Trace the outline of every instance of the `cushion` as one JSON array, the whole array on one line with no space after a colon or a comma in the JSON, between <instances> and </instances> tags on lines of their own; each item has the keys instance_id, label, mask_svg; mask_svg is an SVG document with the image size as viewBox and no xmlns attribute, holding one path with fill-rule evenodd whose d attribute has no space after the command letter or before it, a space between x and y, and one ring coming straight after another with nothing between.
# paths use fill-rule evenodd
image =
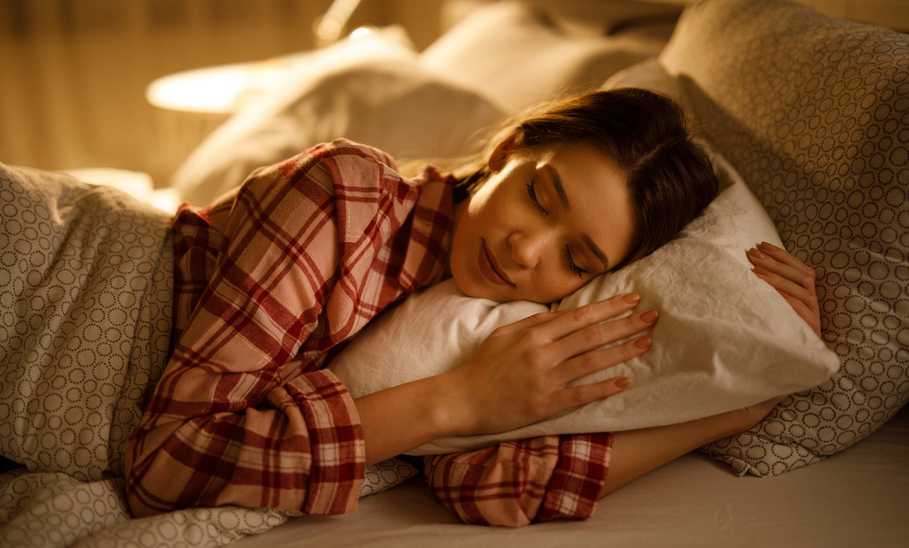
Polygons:
<instances>
[{"instance_id":1,"label":"cushion","mask_svg":"<svg viewBox=\"0 0 909 548\"><path fill-rule=\"evenodd\" d=\"M557 310L570 309L634 290L643 297L638 310L654 307L662 312L653 334L654 348L646 355L575 381L589 383L627 373L634 380L630 388L620 394L586 406L559 417L499 434L438 439L407 452L414 455L444 453L485 446L500 441L552 434L629 430L682 422L741 408L770 398L808 388L827 380L840 366L836 356L773 288L753 275L744 251L761 240L781 245L773 225L734 169L721 156L712 156L722 182L721 194L675 239L648 256L610 274L599 276L554 306ZM416 294L369 324L329 365L355 397L442 372L460 364L497 327L549 309L544 305L526 301L503 303L463 296L450 279Z\"/></svg>"},{"instance_id":2,"label":"cushion","mask_svg":"<svg viewBox=\"0 0 909 548\"><path fill-rule=\"evenodd\" d=\"M498 122L505 114L478 94L422 68L412 50L399 44L395 34L390 38L379 32L360 39L350 39L314 54L284 76L285 83L260 92L252 106L234 115L200 144L176 172L173 182L182 199L194 205L205 205L240 184L253 169L279 161L313 145L344 137L380 148L401 161L420 158L448 158L468 154L481 144L474 133Z\"/></svg>"},{"instance_id":3,"label":"cushion","mask_svg":"<svg viewBox=\"0 0 909 548\"><path fill-rule=\"evenodd\" d=\"M909 36L876 27L827 17L799 4L779 0L712 0L687 8L660 60L685 90L704 135L737 167L774 222L788 251L816 269L823 338L844 364L835 376L818 386L790 396L752 431L708 445L702 451L732 465L739 474L777 475L826 458L862 440L892 417L909 399L909 205L906 192L909 187Z\"/></svg>"},{"instance_id":4,"label":"cushion","mask_svg":"<svg viewBox=\"0 0 909 548\"><path fill-rule=\"evenodd\" d=\"M382 492L419 475L419 471L413 464L402 458L395 457L366 466L364 472L364 481L361 487L360 494L361 498Z\"/></svg>"},{"instance_id":5,"label":"cushion","mask_svg":"<svg viewBox=\"0 0 909 548\"><path fill-rule=\"evenodd\" d=\"M609 76L620 69L658 53L664 42L637 38L632 34L620 34L610 37L568 33L540 8L516 2L495 3L477 10L429 46L420 56L421 64L471 87L481 90L510 114L558 95L596 88Z\"/></svg>"}]
</instances>

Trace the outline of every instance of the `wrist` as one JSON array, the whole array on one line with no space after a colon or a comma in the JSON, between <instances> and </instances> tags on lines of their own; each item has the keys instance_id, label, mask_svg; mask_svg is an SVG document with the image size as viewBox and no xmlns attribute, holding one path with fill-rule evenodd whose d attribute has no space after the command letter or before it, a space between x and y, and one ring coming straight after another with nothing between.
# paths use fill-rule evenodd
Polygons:
<instances>
[{"instance_id":1,"label":"wrist","mask_svg":"<svg viewBox=\"0 0 909 548\"><path fill-rule=\"evenodd\" d=\"M446 386L442 379L428 377L378 391L354 400L359 416L366 449L366 464L373 464L390 458L436 439L452 435L461 424L450 410L459 408L446 393Z\"/></svg>"},{"instance_id":2,"label":"wrist","mask_svg":"<svg viewBox=\"0 0 909 548\"><path fill-rule=\"evenodd\" d=\"M446 436L459 436L472 434L474 430L475 419L472 414L472 407L469 402L468 396L469 392L464 381L455 369L429 378L433 384L433 393L431 415L430 419L439 431Z\"/></svg>"}]
</instances>

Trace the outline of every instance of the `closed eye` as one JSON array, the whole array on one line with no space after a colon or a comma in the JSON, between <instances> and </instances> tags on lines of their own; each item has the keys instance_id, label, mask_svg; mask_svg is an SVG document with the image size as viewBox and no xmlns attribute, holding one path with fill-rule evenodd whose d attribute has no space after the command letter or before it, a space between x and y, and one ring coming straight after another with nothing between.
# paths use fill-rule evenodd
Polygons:
<instances>
[{"instance_id":1,"label":"closed eye","mask_svg":"<svg viewBox=\"0 0 909 548\"><path fill-rule=\"evenodd\" d=\"M526 188L528 195L538 210L545 216L549 216L550 212L541 205L536 193L535 188L536 176L531 181L526 184ZM583 278L585 274L588 274L589 272L577 266L573 259L571 252L568 246L566 244L565 251L566 264L569 270L576 274L579 278Z\"/></svg>"}]
</instances>

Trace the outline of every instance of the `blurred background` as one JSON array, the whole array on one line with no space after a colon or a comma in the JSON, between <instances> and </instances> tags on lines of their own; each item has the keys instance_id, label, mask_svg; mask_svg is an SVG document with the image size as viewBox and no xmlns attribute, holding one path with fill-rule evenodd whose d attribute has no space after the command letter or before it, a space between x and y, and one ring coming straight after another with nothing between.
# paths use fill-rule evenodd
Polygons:
<instances>
[{"instance_id":1,"label":"blurred background","mask_svg":"<svg viewBox=\"0 0 909 548\"><path fill-rule=\"evenodd\" d=\"M186 71L222 65L266 60L278 56L302 53L345 36L360 26L401 25L416 51L423 50L474 7L492 0L0 0L0 66L5 74L0 92L0 162L49 169L108 167L150 174L155 187L165 187L175 168L205 135L230 115L231 105L218 100L218 93L235 88L243 74L218 71L221 80L209 78L207 87L196 85L200 80L188 80ZM909 32L909 0L798 0L832 15ZM640 9L642 14L672 14L682 10L686 0L614 1L615 10ZM535 4L554 4L579 20L593 3L600 13L609 0L539 1ZM173 94L193 91L211 103L208 108ZM185 77L180 81L167 77L178 73ZM162 96L162 83L173 84L166 91Z\"/></svg>"}]
</instances>

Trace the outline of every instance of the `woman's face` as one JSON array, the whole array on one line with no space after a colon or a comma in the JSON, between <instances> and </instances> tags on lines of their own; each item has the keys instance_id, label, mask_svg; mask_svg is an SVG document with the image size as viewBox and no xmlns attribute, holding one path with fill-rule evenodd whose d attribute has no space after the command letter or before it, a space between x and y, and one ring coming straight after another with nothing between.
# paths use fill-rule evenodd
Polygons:
<instances>
[{"instance_id":1,"label":"woman's face","mask_svg":"<svg viewBox=\"0 0 909 548\"><path fill-rule=\"evenodd\" d=\"M563 298L622 260L631 247L634 215L624 173L611 158L588 144L571 144L508 154L510 143L506 142L494 152L489 164L493 172L475 193L456 207L455 226L449 266L456 285L464 295L498 301L526 300L546 304ZM492 256L495 266L491 268L487 255Z\"/></svg>"}]
</instances>

